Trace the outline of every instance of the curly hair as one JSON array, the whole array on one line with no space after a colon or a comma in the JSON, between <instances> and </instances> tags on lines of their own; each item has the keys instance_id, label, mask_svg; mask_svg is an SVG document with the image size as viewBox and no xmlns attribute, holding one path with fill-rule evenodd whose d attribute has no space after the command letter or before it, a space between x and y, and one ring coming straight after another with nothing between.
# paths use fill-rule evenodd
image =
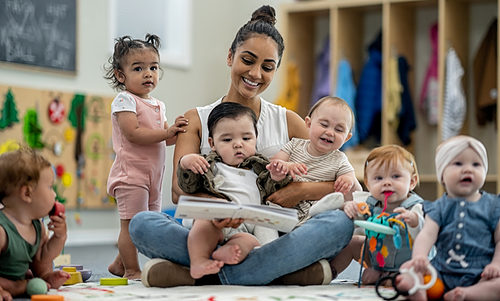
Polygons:
<instances>
[{"instance_id":1,"label":"curly hair","mask_svg":"<svg viewBox=\"0 0 500 301\"><path fill-rule=\"evenodd\" d=\"M115 70L121 70L126 57L130 51L147 49L152 50L160 57L159 53L159 49L161 45L160 38L154 34L146 34L145 40L135 39L129 36L125 36L115 39L114 51L113 55L108 60L108 65L103 67L106 72L104 77L109 83L111 87L117 91L121 91L125 90L124 84L119 81L115 74ZM162 71L161 67L158 68Z\"/></svg>"},{"instance_id":2,"label":"curly hair","mask_svg":"<svg viewBox=\"0 0 500 301\"><path fill-rule=\"evenodd\" d=\"M4 198L12 194L17 189L25 185L35 190L40 178L40 174L43 169L51 166L50 162L45 158L37 153L32 149L26 146L21 146L18 150L14 150L0 155L0 182L0 202L2 202Z\"/></svg>"}]
</instances>

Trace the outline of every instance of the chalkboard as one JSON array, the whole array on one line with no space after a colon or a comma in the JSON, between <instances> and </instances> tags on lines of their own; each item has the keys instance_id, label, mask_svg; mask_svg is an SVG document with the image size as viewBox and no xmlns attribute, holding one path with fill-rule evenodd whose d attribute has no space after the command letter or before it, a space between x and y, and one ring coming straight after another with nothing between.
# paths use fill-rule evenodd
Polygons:
<instances>
[{"instance_id":1,"label":"chalkboard","mask_svg":"<svg viewBox=\"0 0 500 301\"><path fill-rule=\"evenodd\" d=\"M0 0L0 61L66 71L76 71L76 0Z\"/></svg>"}]
</instances>

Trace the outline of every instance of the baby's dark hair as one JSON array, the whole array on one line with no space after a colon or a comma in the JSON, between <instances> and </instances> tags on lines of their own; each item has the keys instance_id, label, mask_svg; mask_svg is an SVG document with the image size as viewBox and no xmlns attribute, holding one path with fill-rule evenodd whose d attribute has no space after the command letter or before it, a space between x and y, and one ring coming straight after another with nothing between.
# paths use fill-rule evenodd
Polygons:
<instances>
[{"instance_id":1,"label":"baby's dark hair","mask_svg":"<svg viewBox=\"0 0 500 301\"><path fill-rule=\"evenodd\" d=\"M272 38L277 43L279 60L278 59L277 67L279 67L284 50L284 42L281 35L275 26L276 22L276 13L274 8L268 5L264 5L253 12L250 22L249 21L239 29L231 45L230 51L234 55L237 49L242 43L256 35L260 34L268 36Z\"/></svg>"},{"instance_id":2,"label":"baby's dark hair","mask_svg":"<svg viewBox=\"0 0 500 301\"><path fill-rule=\"evenodd\" d=\"M255 112L250 108L235 102L224 102L213 108L214 109L210 112L207 123L209 132L209 137L213 138L213 133L215 128L219 121L225 118L236 119L243 116L247 116L250 117L253 123L256 137L257 135L257 118Z\"/></svg>"},{"instance_id":3,"label":"baby's dark hair","mask_svg":"<svg viewBox=\"0 0 500 301\"><path fill-rule=\"evenodd\" d=\"M38 182L40 178L40 174L43 169L51 166L50 162L42 156L38 154L32 149L26 146L22 145L19 149L7 152L0 155L0 203L3 203L3 199L13 193L22 186L26 185L32 189L36 189Z\"/></svg>"},{"instance_id":4,"label":"baby's dark hair","mask_svg":"<svg viewBox=\"0 0 500 301\"><path fill-rule=\"evenodd\" d=\"M145 40L135 39L129 36L125 36L115 39L114 51L113 56L108 59L108 65L103 67L106 72L104 78L107 79L111 87L117 91L121 91L125 90L124 84L119 81L115 74L115 70L122 70L124 59L131 50L143 50L147 49L155 51L159 59L159 49L161 45L160 38L154 34L146 34ZM161 67L158 68L162 71Z\"/></svg>"}]
</instances>

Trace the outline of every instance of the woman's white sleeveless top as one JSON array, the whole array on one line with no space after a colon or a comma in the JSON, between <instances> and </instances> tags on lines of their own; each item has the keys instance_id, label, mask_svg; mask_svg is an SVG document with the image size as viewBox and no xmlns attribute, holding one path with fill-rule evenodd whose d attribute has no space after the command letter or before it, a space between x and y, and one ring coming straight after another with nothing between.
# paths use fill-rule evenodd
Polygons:
<instances>
[{"instance_id":1,"label":"woman's white sleeveless top","mask_svg":"<svg viewBox=\"0 0 500 301\"><path fill-rule=\"evenodd\" d=\"M286 114L286 108L270 103L261 98L261 108L257 126L258 133L257 138L256 152L261 154L269 158L270 158L280 150L283 145L289 141ZM197 107L198 114L200 119L202 130L202 136L200 146L200 154L207 154L211 151L208 141L208 128L207 123L209 114L214 107L221 103L222 98L211 104L203 107Z\"/></svg>"}]
</instances>

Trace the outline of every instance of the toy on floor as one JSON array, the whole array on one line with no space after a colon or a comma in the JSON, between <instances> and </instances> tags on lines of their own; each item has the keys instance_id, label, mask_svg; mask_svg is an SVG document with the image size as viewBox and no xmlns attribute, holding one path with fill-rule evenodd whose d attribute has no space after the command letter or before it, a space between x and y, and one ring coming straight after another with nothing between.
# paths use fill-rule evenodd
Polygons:
<instances>
[{"instance_id":1,"label":"toy on floor","mask_svg":"<svg viewBox=\"0 0 500 301\"><path fill-rule=\"evenodd\" d=\"M67 271L63 268L74 268L77 270L75 271L81 273L82 281L85 282L90 278L92 274L92 270L90 269L85 269L84 270L83 265L73 264L69 264L71 265L62 265L58 268L61 270L63 270Z\"/></svg>"},{"instance_id":2,"label":"toy on floor","mask_svg":"<svg viewBox=\"0 0 500 301\"><path fill-rule=\"evenodd\" d=\"M47 285L47 284L43 279L39 278L33 278L28 281L26 289L26 293L31 296L33 295L37 295L46 294L48 290Z\"/></svg>"},{"instance_id":3,"label":"toy on floor","mask_svg":"<svg viewBox=\"0 0 500 301\"><path fill-rule=\"evenodd\" d=\"M420 289L425 289L427 292L427 297L430 299L440 299L444 292L444 285L442 281L437 277L437 272L433 266L429 264L427 268L431 275L425 275L423 281L424 279L424 284L421 283L419 277L414 271L413 266L409 269L402 269L394 274L382 277L376 282L375 287L376 292L379 297L385 300L394 300L400 296L410 296L416 293ZM414 282L414 286L407 292L403 292L398 290L395 285L395 280L398 275L408 273L413 278ZM390 297L382 295L379 291L380 286L387 281L389 279L395 291L395 295Z\"/></svg>"},{"instance_id":4,"label":"toy on floor","mask_svg":"<svg viewBox=\"0 0 500 301\"><path fill-rule=\"evenodd\" d=\"M71 278L66 281L63 285L70 285L80 283L84 282L83 281L81 272L77 271L78 270L74 267L63 267L62 270L69 273L71 277Z\"/></svg>"},{"instance_id":5,"label":"toy on floor","mask_svg":"<svg viewBox=\"0 0 500 301\"><path fill-rule=\"evenodd\" d=\"M110 286L123 285L128 285L128 279L126 278L100 278L100 285Z\"/></svg>"},{"instance_id":6,"label":"toy on floor","mask_svg":"<svg viewBox=\"0 0 500 301\"><path fill-rule=\"evenodd\" d=\"M31 296L31 301L64 301L64 296L60 295L35 295Z\"/></svg>"}]
</instances>

